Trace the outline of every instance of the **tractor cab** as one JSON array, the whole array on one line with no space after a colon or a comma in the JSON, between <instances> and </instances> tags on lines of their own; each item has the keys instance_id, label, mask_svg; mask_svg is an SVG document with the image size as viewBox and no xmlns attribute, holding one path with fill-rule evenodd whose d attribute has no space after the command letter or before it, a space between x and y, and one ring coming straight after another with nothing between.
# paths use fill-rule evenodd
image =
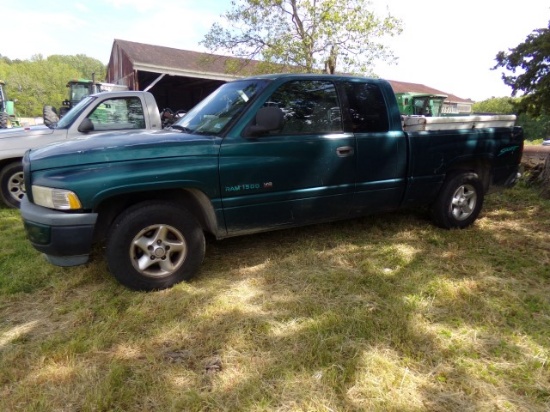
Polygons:
<instances>
[{"instance_id":1,"label":"tractor cab","mask_svg":"<svg viewBox=\"0 0 550 412\"><path fill-rule=\"evenodd\" d=\"M424 116L429 117L442 115L442 111L443 103L448 96L441 94L410 93L396 93L399 108L401 115L418 116Z\"/></svg>"},{"instance_id":2,"label":"tractor cab","mask_svg":"<svg viewBox=\"0 0 550 412\"><path fill-rule=\"evenodd\" d=\"M67 84L69 98L62 102L63 106L59 109L60 118L61 117L84 98L91 94L107 91L113 91L128 90L127 86L116 85L105 83L99 83L94 80L80 79L72 79Z\"/></svg>"}]
</instances>

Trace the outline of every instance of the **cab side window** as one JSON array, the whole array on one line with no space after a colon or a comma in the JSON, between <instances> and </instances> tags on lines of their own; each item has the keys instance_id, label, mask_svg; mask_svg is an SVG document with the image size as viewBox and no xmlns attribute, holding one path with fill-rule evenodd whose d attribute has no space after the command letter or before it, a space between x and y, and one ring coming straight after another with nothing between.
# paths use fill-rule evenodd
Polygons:
<instances>
[{"instance_id":1,"label":"cab side window","mask_svg":"<svg viewBox=\"0 0 550 412\"><path fill-rule=\"evenodd\" d=\"M300 80L285 83L274 92L264 105L280 107L284 114L284 123L282 129L273 134L279 135L320 134L338 132L343 131L341 117L340 106L334 84L328 81Z\"/></svg>"},{"instance_id":2,"label":"cab side window","mask_svg":"<svg viewBox=\"0 0 550 412\"><path fill-rule=\"evenodd\" d=\"M353 132L359 133L378 132L386 132L389 128L389 123L386 103L379 87L375 84L359 82L345 82L344 87L349 105L349 109L353 127Z\"/></svg>"},{"instance_id":3,"label":"cab side window","mask_svg":"<svg viewBox=\"0 0 550 412\"><path fill-rule=\"evenodd\" d=\"M102 103L88 116L94 126L94 131L126 130L131 129L141 129L145 128L145 118L141 100L137 97L131 97L115 98L106 100Z\"/></svg>"}]
</instances>

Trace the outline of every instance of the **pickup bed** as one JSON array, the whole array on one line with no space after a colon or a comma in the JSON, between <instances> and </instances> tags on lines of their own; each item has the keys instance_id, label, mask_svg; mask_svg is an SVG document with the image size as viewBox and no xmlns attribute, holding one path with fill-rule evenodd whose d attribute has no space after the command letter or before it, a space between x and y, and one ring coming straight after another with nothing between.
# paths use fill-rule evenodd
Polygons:
<instances>
[{"instance_id":1,"label":"pickup bed","mask_svg":"<svg viewBox=\"0 0 550 412\"><path fill-rule=\"evenodd\" d=\"M18 207L21 199L24 194L24 184L21 161L26 150L40 147L74 138L89 136L108 131L117 131L143 129L156 130L161 128L160 114L155 99L151 93L140 91L130 91L126 92L105 92L88 96L72 109L56 124L49 126L40 125L23 128L8 129L0 131L0 200L9 207Z\"/></svg>"},{"instance_id":2,"label":"pickup bed","mask_svg":"<svg viewBox=\"0 0 550 412\"><path fill-rule=\"evenodd\" d=\"M63 266L87 263L93 243L104 242L109 271L125 286L139 290L163 289L190 278L197 272L205 254L205 232L219 239L233 236L353 217L402 208L428 208L435 224L444 228L464 228L472 224L479 215L485 195L492 190L513 185L517 178L523 147L523 130L514 126L405 132L395 97L389 83L383 80L343 76L281 74L242 79L224 84L169 129L161 131L103 135L31 151L24 158L25 184L28 189L20 207L28 237L35 248L44 253L51 263Z\"/></svg>"}]
</instances>

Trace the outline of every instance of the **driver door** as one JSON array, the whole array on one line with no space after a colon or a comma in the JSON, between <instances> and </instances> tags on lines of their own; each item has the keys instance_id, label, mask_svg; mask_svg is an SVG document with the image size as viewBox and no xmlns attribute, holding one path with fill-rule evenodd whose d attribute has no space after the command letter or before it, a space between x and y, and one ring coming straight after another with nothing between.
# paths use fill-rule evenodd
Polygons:
<instances>
[{"instance_id":1,"label":"driver door","mask_svg":"<svg viewBox=\"0 0 550 412\"><path fill-rule=\"evenodd\" d=\"M294 226L340 218L348 215L354 191L355 173L355 135L343 131L340 101L333 81L301 79L284 82L265 102L263 106L277 106L284 112L284 123L281 129L264 136L252 139L241 137L225 137L220 150L220 181L224 214L228 234L266 230L287 226Z\"/></svg>"}]
</instances>

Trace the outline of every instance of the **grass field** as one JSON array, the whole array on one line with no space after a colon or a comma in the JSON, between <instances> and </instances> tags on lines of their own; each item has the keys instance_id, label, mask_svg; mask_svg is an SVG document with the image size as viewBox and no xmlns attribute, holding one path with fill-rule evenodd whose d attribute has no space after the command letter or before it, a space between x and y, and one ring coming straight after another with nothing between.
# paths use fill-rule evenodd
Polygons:
<instances>
[{"instance_id":1,"label":"grass field","mask_svg":"<svg viewBox=\"0 0 550 412\"><path fill-rule=\"evenodd\" d=\"M482 215L473 227L460 231L445 231L432 226L423 211L403 212L207 243L206 260L197 278L160 293L137 293L123 288L108 273L99 249L92 262L82 267L62 268L51 266L26 242L18 211L0 208L0 411L530 411L550 411L550 201L540 199L535 189L521 186L487 197Z\"/></svg>"}]
</instances>

